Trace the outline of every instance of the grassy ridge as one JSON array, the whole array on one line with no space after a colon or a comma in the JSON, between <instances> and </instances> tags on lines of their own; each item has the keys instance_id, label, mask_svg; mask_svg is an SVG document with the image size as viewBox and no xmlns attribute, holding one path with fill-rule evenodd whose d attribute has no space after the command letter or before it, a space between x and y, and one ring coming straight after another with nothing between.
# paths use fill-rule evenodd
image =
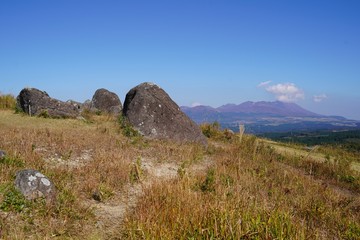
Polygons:
<instances>
[{"instance_id":1,"label":"grassy ridge","mask_svg":"<svg viewBox=\"0 0 360 240\"><path fill-rule=\"evenodd\" d=\"M296 132L274 133L270 133L262 134L261 136L277 141L285 142L290 143L298 143L312 146L313 145L323 145L334 146L345 149L345 150L354 152L359 153L360 151L360 130L351 130L347 131L326 131L304 132Z\"/></svg>"}]
</instances>

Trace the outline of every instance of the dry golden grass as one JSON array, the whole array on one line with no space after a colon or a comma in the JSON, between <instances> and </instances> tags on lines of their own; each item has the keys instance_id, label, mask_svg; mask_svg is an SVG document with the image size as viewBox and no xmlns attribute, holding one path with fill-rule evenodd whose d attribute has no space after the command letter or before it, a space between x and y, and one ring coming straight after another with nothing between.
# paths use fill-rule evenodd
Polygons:
<instances>
[{"instance_id":1,"label":"dry golden grass","mask_svg":"<svg viewBox=\"0 0 360 240\"><path fill-rule=\"evenodd\" d=\"M340 182L310 174L299 165L293 164L294 159L280 155L251 136L244 135L241 141L230 133L207 127L208 134L215 137L206 149L196 145L146 140L139 137L125 137L116 120L109 116L87 116L87 120L71 119L48 119L24 116L7 111L0 111L0 148L8 152L8 157L0 162L0 239L61 239L335 239L360 239L360 206L359 193L347 190ZM39 170L49 177L57 187L58 197L51 205L43 201L27 202L17 195L12 186L15 172L26 167ZM317 167L325 173L326 165ZM93 199L96 192L100 202ZM342 169L347 175L351 169Z\"/></svg>"},{"instance_id":2,"label":"dry golden grass","mask_svg":"<svg viewBox=\"0 0 360 240\"><path fill-rule=\"evenodd\" d=\"M252 160L253 150L256 145L254 138L244 137L242 145L226 144L216 149L211 157L216 159L216 164L211 169L192 178L181 178L168 182L160 182L146 190L133 215L129 218L126 224L126 230L122 232L124 238L137 239L150 239L154 238L165 239L331 239L335 238L344 239L357 239L360 235L359 194L344 192L340 189L330 187L304 174L298 170L278 162L275 154L273 155L265 148L261 148L256 151L256 160Z\"/></svg>"},{"instance_id":3,"label":"dry golden grass","mask_svg":"<svg viewBox=\"0 0 360 240\"><path fill-rule=\"evenodd\" d=\"M16 100L14 96L10 94L8 94L4 95L0 93L0 109L15 109L16 104Z\"/></svg>"},{"instance_id":4,"label":"dry golden grass","mask_svg":"<svg viewBox=\"0 0 360 240\"><path fill-rule=\"evenodd\" d=\"M54 206L40 206L40 213L34 212L34 207L30 207L29 213L25 211L19 214L7 213L2 219L2 233L6 236L15 236L20 233L27 238L46 238L58 235L71 237L87 235L95 220L91 209L82 203L86 199L91 198L92 192L100 187L108 189L121 189L122 185L128 181L129 161L136 156L130 151L122 151L122 145L126 145L127 140L116 134L116 124L108 121L97 124L88 124L80 120L65 120L33 118L5 111L0 113L0 127L1 131L0 138L1 148L7 151L10 160L8 164L1 164L1 179L0 183L5 193L12 183L16 171L23 168L37 169L49 177L55 184L59 193L58 198ZM84 150L88 150L86 159L79 161ZM12 224L20 220L21 224Z\"/></svg>"}]
</instances>

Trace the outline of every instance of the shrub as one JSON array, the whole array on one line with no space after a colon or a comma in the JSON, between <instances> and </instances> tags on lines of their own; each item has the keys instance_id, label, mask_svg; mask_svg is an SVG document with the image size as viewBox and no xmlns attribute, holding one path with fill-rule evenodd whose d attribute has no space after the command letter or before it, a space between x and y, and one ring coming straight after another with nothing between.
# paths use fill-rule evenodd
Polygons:
<instances>
[{"instance_id":1,"label":"shrub","mask_svg":"<svg viewBox=\"0 0 360 240\"><path fill-rule=\"evenodd\" d=\"M223 140L227 141L233 139L234 135L232 131L228 129L221 130L220 125L219 123L215 121L216 122L210 123L212 124L208 123L203 124L200 126L203 134L208 138L210 138L216 140Z\"/></svg>"},{"instance_id":2,"label":"shrub","mask_svg":"<svg viewBox=\"0 0 360 240\"><path fill-rule=\"evenodd\" d=\"M123 135L130 138L133 137L140 137L140 135L138 131L134 129L123 115L120 115L118 119L118 122L122 131Z\"/></svg>"},{"instance_id":3,"label":"shrub","mask_svg":"<svg viewBox=\"0 0 360 240\"><path fill-rule=\"evenodd\" d=\"M50 116L47 110L43 110L38 116L39 117L45 118L49 118Z\"/></svg>"}]
</instances>

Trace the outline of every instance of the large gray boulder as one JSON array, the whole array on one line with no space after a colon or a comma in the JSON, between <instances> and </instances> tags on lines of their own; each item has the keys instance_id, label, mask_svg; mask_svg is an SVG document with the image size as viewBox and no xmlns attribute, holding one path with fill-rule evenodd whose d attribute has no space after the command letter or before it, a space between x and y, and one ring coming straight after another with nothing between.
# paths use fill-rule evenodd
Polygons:
<instances>
[{"instance_id":1,"label":"large gray boulder","mask_svg":"<svg viewBox=\"0 0 360 240\"><path fill-rule=\"evenodd\" d=\"M36 116L41 115L47 116L55 118L75 118L79 115L79 111L78 107L70 103L63 102L59 100L51 98L45 91L41 91L35 88L24 88L19 94L17 98L17 106L23 110L27 114Z\"/></svg>"},{"instance_id":2,"label":"large gray boulder","mask_svg":"<svg viewBox=\"0 0 360 240\"><path fill-rule=\"evenodd\" d=\"M92 106L93 110L94 108L103 112L114 114L120 114L122 110L122 105L118 95L103 88L97 90L96 91L92 99Z\"/></svg>"},{"instance_id":3,"label":"large gray boulder","mask_svg":"<svg viewBox=\"0 0 360 240\"><path fill-rule=\"evenodd\" d=\"M48 178L38 171L30 169L25 170L21 170L16 173L15 186L24 196L28 200L33 200L42 197L46 198L48 200L53 200L55 197L55 187L51 181Z\"/></svg>"},{"instance_id":4,"label":"large gray boulder","mask_svg":"<svg viewBox=\"0 0 360 240\"><path fill-rule=\"evenodd\" d=\"M200 143L206 145L207 141L200 129L192 120L181 111L179 107L169 96L165 91L158 86L152 83L143 83L128 91L124 104L123 113L131 125L143 135L149 138L156 139L167 139L174 140L178 142L191 142Z\"/></svg>"}]
</instances>

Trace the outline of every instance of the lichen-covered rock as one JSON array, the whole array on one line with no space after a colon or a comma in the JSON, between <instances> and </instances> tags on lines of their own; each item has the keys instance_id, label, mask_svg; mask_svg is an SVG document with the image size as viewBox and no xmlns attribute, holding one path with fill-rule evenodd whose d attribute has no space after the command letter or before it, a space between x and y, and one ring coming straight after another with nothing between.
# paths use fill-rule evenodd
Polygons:
<instances>
[{"instance_id":1,"label":"lichen-covered rock","mask_svg":"<svg viewBox=\"0 0 360 240\"><path fill-rule=\"evenodd\" d=\"M46 198L48 200L53 200L55 196L55 187L51 181L48 178L38 171L30 169L25 170L21 170L16 173L15 186L24 196L28 200L33 200L42 197Z\"/></svg>"},{"instance_id":2,"label":"lichen-covered rock","mask_svg":"<svg viewBox=\"0 0 360 240\"><path fill-rule=\"evenodd\" d=\"M152 83L143 83L128 91L124 104L123 113L133 127L143 135L150 138L157 139L167 139L174 140L178 142L191 142L200 143L206 145L207 141L200 129L192 120L181 111L179 107L169 96L165 91L158 86Z\"/></svg>"},{"instance_id":3,"label":"lichen-covered rock","mask_svg":"<svg viewBox=\"0 0 360 240\"><path fill-rule=\"evenodd\" d=\"M122 110L122 105L118 95L103 88L101 88L96 91L92 99L92 108L94 108L103 112L114 114L120 114Z\"/></svg>"},{"instance_id":4,"label":"lichen-covered rock","mask_svg":"<svg viewBox=\"0 0 360 240\"><path fill-rule=\"evenodd\" d=\"M19 94L17 98L17 104L18 108L21 108L26 114L38 116L41 115L46 117L63 118L75 118L79 115L79 111L78 107L70 103L63 102L59 100L51 98L45 91L41 91L37 89L33 88L24 88Z\"/></svg>"},{"instance_id":5,"label":"lichen-covered rock","mask_svg":"<svg viewBox=\"0 0 360 240\"><path fill-rule=\"evenodd\" d=\"M6 157L6 152L2 150L0 150L0 160Z\"/></svg>"}]
</instances>

